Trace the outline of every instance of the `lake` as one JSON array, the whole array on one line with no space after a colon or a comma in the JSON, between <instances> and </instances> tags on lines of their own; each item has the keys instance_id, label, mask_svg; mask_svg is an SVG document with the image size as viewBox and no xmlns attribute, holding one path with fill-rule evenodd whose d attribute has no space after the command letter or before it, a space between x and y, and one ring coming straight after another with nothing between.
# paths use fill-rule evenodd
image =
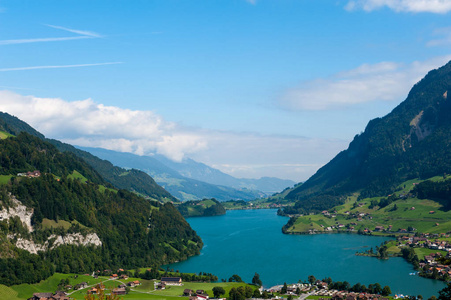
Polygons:
<instances>
[{"instance_id":1,"label":"lake","mask_svg":"<svg viewBox=\"0 0 451 300\"><path fill-rule=\"evenodd\" d=\"M251 282L255 272L259 273L264 287L269 287L286 282L295 284L299 280L306 281L309 275L314 275L318 280L329 276L335 281L347 281L352 285L358 282L367 286L371 283L380 283L382 287L386 285L390 286L393 294L421 295L426 298L435 294L446 285L442 282L408 274L414 272L413 267L401 258L391 258L387 260L380 260L376 258L356 256L355 252L378 246L389 238L364 236L353 234L286 235L281 232L282 226L288 221L287 217L277 216L276 210L237 210L228 212L224 216L192 218L187 219L192 227L204 241L204 246L200 255L168 266L181 272L204 272L216 274L219 279L227 279L234 274L238 274L246 282Z\"/></svg>"}]
</instances>

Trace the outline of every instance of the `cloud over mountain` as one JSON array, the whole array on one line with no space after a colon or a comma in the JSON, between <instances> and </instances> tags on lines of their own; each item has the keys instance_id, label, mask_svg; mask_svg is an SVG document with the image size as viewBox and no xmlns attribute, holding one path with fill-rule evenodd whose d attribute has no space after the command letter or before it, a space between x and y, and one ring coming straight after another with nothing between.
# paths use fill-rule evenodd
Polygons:
<instances>
[{"instance_id":1,"label":"cloud over mountain","mask_svg":"<svg viewBox=\"0 0 451 300\"><path fill-rule=\"evenodd\" d=\"M322 78L310 81L302 82L298 86L288 90L280 97L278 103L283 107L292 110L325 110L348 107L352 105L373 101L401 101L407 94L412 85L419 81L425 74L429 70L444 64L450 60L451 56L443 56L424 61L416 61L409 64L396 63L392 62L383 62L375 64L364 64L354 69L336 74L328 78Z\"/></svg>"},{"instance_id":2,"label":"cloud over mountain","mask_svg":"<svg viewBox=\"0 0 451 300\"><path fill-rule=\"evenodd\" d=\"M8 91L0 91L0 110L17 116L25 121L50 138L58 139L71 144L90 147L99 147L117 151L134 153L140 155L162 154L173 160L179 161L187 156L210 165L235 176L248 177L274 176L299 180L306 179L338 151L343 150L347 143L342 140L317 139L295 136L273 135L262 135L255 133L208 130L200 128L182 126L176 123L167 121L159 115L151 111L130 110L96 103L91 99L70 102L57 98L42 98L22 95Z\"/></svg>"}]
</instances>

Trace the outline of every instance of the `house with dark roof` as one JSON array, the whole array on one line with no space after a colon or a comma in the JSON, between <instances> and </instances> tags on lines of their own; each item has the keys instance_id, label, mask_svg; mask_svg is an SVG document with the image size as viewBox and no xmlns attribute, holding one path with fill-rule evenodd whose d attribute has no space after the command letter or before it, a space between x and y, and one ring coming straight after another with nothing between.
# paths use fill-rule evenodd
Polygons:
<instances>
[{"instance_id":1,"label":"house with dark roof","mask_svg":"<svg viewBox=\"0 0 451 300\"><path fill-rule=\"evenodd\" d=\"M162 277L160 281L165 284L168 285L182 285L182 278L180 277Z\"/></svg>"}]
</instances>

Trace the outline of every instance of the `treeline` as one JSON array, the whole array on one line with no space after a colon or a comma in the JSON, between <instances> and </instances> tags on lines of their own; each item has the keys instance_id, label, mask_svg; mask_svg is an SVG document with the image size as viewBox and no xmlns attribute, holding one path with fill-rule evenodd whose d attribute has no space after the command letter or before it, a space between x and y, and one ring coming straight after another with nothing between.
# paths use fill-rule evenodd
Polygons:
<instances>
[{"instance_id":1,"label":"treeline","mask_svg":"<svg viewBox=\"0 0 451 300\"><path fill-rule=\"evenodd\" d=\"M140 272L138 269L135 273L135 277L137 277L148 280L155 279L159 280L163 277L180 277L183 281L188 282L210 282L217 281L218 277L210 273L199 272L199 274L191 273L193 274L188 273L170 272L166 271L161 273L157 268L151 268L153 269L148 269L144 272Z\"/></svg>"},{"instance_id":2,"label":"treeline","mask_svg":"<svg viewBox=\"0 0 451 300\"><path fill-rule=\"evenodd\" d=\"M391 294L391 290L389 286L382 287L379 283L369 284L368 287L360 283L357 283L351 286L350 282L345 281L341 282L342 281L333 281L330 276L326 278L321 281L327 283L329 290L333 289L343 291L353 292L357 293L361 293L380 294L384 296L387 296ZM311 274L309 277L309 282L313 284L316 282L316 278Z\"/></svg>"},{"instance_id":3,"label":"treeline","mask_svg":"<svg viewBox=\"0 0 451 300\"><path fill-rule=\"evenodd\" d=\"M412 192L420 199L425 199L444 200L445 204L445 209L451 209L451 179L446 179L448 180L436 182L428 180L422 182L416 185Z\"/></svg>"}]
</instances>

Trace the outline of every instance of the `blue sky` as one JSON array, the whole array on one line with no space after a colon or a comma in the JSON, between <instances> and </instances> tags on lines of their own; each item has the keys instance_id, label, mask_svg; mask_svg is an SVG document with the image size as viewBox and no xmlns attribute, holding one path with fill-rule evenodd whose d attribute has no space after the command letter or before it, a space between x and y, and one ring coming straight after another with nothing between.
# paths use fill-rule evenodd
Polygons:
<instances>
[{"instance_id":1,"label":"blue sky","mask_svg":"<svg viewBox=\"0 0 451 300\"><path fill-rule=\"evenodd\" d=\"M147 155L157 152L177 160L189 157L208 164L237 177L275 176L300 181L306 179L341 150L345 149L354 136L362 131L369 120L387 114L405 98L411 86L431 69L439 67L451 59L451 0L282 0L100 1L32 1L8 0L0 2L0 109L20 117L49 137L84 146L95 146Z\"/></svg>"}]
</instances>

